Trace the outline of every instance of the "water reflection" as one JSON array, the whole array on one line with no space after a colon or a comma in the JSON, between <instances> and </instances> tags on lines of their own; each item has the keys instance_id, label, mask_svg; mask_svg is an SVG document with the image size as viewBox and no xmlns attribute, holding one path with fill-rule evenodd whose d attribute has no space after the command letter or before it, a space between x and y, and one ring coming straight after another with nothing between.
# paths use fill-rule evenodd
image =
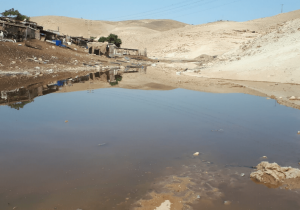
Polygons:
<instances>
[{"instance_id":1,"label":"water reflection","mask_svg":"<svg viewBox=\"0 0 300 210\"><path fill-rule=\"evenodd\" d=\"M57 92L69 92L83 90L91 90L90 84L94 84L95 88L102 88L99 85L110 84L104 87L114 86L118 85L122 81L124 73L139 73L146 74L147 70L147 66L131 66L124 69L118 68L101 69L97 72L90 73L86 75L82 76L75 76L73 79L72 77L52 82L46 85L36 84L32 84L25 87L22 87L7 91L3 90L1 92L0 101L0 105L4 106L8 106L18 110L22 108L26 105L34 101L34 98L45 95ZM94 82L94 80L98 82L98 87ZM87 85L81 85L85 83Z\"/></svg>"}]
</instances>

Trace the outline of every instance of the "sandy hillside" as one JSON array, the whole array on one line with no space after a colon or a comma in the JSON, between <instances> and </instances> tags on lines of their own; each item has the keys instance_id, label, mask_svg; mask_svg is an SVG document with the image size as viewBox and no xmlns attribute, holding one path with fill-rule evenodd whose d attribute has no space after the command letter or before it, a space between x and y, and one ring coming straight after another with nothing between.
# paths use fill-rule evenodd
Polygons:
<instances>
[{"instance_id":1,"label":"sandy hillside","mask_svg":"<svg viewBox=\"0 0 300 210\"><path fill-rule=\"evenodd\" d=\"M242 43L253 39L275 28L279 25L287 21L300 17L300 10L288 13L284 13L276 16L258 19L245 22L218 22L199 25L194 26L171 20L140 20L113 22L105 21L96 21L81 19L56 16L50 16L32 17L32 20L37 22L42 25L47 29L57 30L59 26L61 33L75 36L94 37L106 36L110 33L116 33L123 39L123 47L142 49L147 48L149 56L173 58L183 58L192 59L197 57L202 54L215 55L220 55L239 48Z\"/></svg>"},{"instance_id":2,"label":"sandy hillside","mask_svg":"<svg viewBox=\"0 0 300 210\"><path fill-rule=\"evenodd\" d=\"M141 33L146 32L154 33L156 31L165 31L177 28L183 27L187 24L176 21L170 20L141 20L121 21L117 22L107 21L89 20L76 18L72 18L60 16L40 16L38 17L32 17L31 20L36 22L41 25L43 25L45 29L58 30L63 34L74 36L80 36L87 37L91 36L96 37L105 36L117 29L134 29Z\"/></svg>"},{"instance_id":3,"label":"sandy hillside","mask_svg":"<svg viewBox=\"0 0 300 210\"><path fill-rule=\"evenodd\" d=\"M239 80L268 81L286 83L300 83L300 18L284 23L256 39L248 42L240 46L238 50L234 50L225 54L220 57L227 61L216 64L209 68L203 70L201 74L209 77Z\"/></svg>"}]
</instances>

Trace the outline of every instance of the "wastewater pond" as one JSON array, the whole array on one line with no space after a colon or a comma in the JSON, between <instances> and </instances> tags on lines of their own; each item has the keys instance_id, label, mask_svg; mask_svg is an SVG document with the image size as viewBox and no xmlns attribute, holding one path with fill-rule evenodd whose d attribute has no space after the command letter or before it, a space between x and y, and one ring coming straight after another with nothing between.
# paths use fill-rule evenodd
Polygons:
<instances>
[{"instance_id":1,"label":"wastewater pond","mask_svg":"<svg viewBox=\"0 0 300 210\"><path fill-rule=\"evenodd\" d=\"M299 189L289 190L278 188L270 188L253 182L249 177L254 167L261 162L263 156L267 156L267 161L275 162L283 166L299 167L300 157L300 138L297 132L300 128L300 110L278 105L275 100L244 94L219 94L200 92L182 89L164 90L132 90L113 87L69 92L55 92L43 95L42 90L36 89L38 97L28 101L24 100L14 103L0 106L0 210L16 210L89 210L134 209L137 201L146 197L148 193L155 190L155 184L165 177L181 175L184 166L196 165L205 162L202 169L209 173L211 168L227 175L221 180L214 176L220 196L216 197L205 194L185 209L300 209ZM196 152L200 152L199 157L192 156ZM224 201L231 201L230 205L224 205ZM246 176L239 176L242 172Z\"/></svg>"}]
</instances>

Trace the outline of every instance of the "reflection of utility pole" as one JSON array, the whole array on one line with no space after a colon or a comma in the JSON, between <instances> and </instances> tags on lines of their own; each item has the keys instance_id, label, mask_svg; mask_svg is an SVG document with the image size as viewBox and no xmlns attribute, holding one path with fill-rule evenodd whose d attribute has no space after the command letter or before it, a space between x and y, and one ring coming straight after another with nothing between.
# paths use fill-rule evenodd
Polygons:
<instances>
[{"instance_id":1,"label":"reflection of utility pole","mask_svg":"<svg viewBox=\"0 0 300 210\"><path fill-rule=\"evenodd\" d=\"M283 5L285 4L281 4L282 8L281 6L281 13L283 13Z\"/></svg>"}]
</instances>

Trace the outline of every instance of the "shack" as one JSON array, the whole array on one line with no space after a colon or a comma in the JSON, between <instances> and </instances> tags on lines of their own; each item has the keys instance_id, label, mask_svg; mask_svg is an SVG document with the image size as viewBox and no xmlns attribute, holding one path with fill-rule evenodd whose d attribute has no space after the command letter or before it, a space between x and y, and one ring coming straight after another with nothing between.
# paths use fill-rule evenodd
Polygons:
<instances>
[{"instance_id":1,"label":"shack","mask_svg":"<svg viewBox=\"0 0 300 210\"><path fill-rule=\"evenodd\" d=\"M19 21L15 20L12 18L0 17L0 29L3 33L5 38L9 39L13 39L17 41L23 41L29 39L36 39L40 37L40 30L44 28L42 26L38 26L37 23L29 21Z\"/></svg>"},{"instance_id":2,"label":"shack","mask_svg":"<svg viewBox=\"0 0 300 210\"><path fill-rule=\"evenodd\" d=\"M87 45L90 54L103 55L108 55L108 49L107 51L108 45L110 43L106 42L102 43L103 42L88 42Z\"/></svg>"}]
</instances>

